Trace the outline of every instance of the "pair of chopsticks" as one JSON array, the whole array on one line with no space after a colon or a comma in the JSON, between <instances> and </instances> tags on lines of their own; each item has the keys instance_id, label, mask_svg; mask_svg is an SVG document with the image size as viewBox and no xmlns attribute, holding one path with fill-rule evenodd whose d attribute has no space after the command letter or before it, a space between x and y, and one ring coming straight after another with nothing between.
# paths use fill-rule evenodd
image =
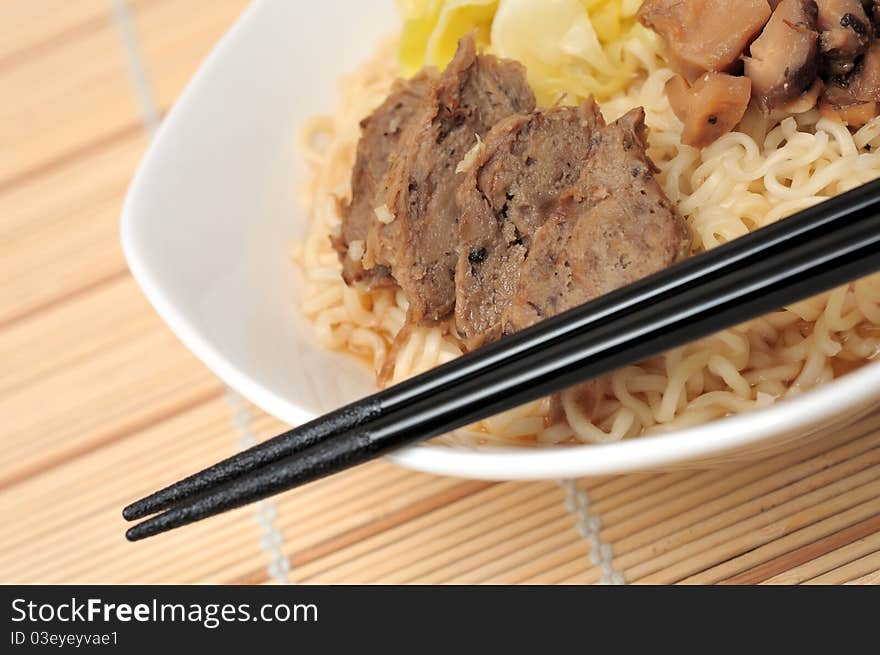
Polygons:
<instances>
[{"instance_id":1,"label":"pair of chopsticks","mask_svg":"<svg viewBox=\"0 0 880 655\"><path fill-rule=\"evenodd\" d=\"M122 515L131 522L162 511L128 530L127 539L137 541L230 510L368 461L413 443L424 441L653 356L880 270L880 179L818 205L469 354L408 381L327 414L157 492L126 507Z\"/></svg>"}]
</instances>

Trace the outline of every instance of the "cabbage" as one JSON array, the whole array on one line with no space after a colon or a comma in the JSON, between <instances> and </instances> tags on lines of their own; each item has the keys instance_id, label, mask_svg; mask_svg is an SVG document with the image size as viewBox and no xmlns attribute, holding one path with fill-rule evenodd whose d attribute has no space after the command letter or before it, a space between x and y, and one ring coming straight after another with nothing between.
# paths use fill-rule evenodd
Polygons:
<instances>
[{"instance_id":1,"label":"cabbage","mask_svg":"<svg viewBox=\"0 0 880 655\"><path fill-rule=\"evenodd\" d=\"M405 19L401 48L401 64L405 75L410 76L427 64L443 69L454 56L459 39L474 32L478 46L486 47L490 45L490 31L499 0L397 0Z\"/></svg>"},{"instance_id":2,"label":"cabbage","mask_svg":"<svg viewBox=\"0 0 880 655\"><path fill-rule=\"evenodd\" d=\"M550 104L565 96L568 102L576 102L591 95L601 102L626 87L640 70L649 65L657 46L653 34L638 24L635 17L642 0L397 0L404 18L400 57L403 75L410 76L426 64L443 68L453 56L459 39L470 32L475 33L479 45L500 56L516 59L528 67L530 82L541 104Z\"/></svg>"},{"instance_id":3,"label":"cabbage","mask_svg":"<svg viewBox=\"0 0 880 655\"><path fill-rule=\"evenodd\" d=\"M444 2L443 0L398 0L398 6L404 20L401 33L400 54L400 62L403 76L410 77L419 71L426 63L426 56L427 44L436 26L438 18Z\"/></svg>"},{"instance_id":4,"label":"cabbage","mask_svg":"<svg viewBox=\"0 0 880 655\"><path fill-rule=\"evenodd\" d=\"M456 52L458 41L469 33L474 33L478 47L490 46L490 36L493 20L499 3L498 0L448 0L440 14L434 31L428 43L426 62L442 69L450 62Z\"/></svg>"}]
</instances>

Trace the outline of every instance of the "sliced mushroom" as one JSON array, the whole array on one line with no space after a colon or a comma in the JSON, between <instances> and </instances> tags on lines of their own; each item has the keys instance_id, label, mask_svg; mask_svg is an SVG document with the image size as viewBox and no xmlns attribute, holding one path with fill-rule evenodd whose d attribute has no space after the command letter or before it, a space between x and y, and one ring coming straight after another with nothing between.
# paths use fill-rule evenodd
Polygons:
<instances>
[{"instance_id":1,"label":"sliced mushroom","mask_svg":"<svg viewBox=\"0 0 880 655\"><path fill-rule=\"evenodd\" d=\"M751 79L753 93L759 105L766 110L777 108L787 104L800 96L812 86L817 76L819 63L817 22L818 12L815 0L782 0L777 6L761 35L751 46L751 56L745 59L745 74Z\"/></svg>"},{"instance_id":2,"label":"sliced mushroom","mask_svg":"<svg viewBox=\"0 0 880 655\"><path fill-rule=\"evenodd\" d=\"M854 97L849 90L838 84L834 83L827 86L819 103L819 108L822 114L828 118L835 120L853 128L859 128L878 115L878 103L873 101L863 102Z\"/></svg>"},{"instance_id":3,"label":"sliced mushroom","mask_svg":"<svg viewBox=\"0 0 880 655\"><path fill-rule=\"evenodd\" d=\"M739 69L741 57L750 43L760 32L771 15L771 10L767 0L736 0L735 19L731 20L731 0L645 0L638 13L641 23L656 32L661 38L673 68L692 82L706 71L723 72L734 72Z\"/></svg>"},{"instance_id":4,"label":"sliced mushroom","mask_svg":"<svg viewBox=\"0 0 880 655\"><path fill-rule=\"evenodd\" d=\"M751 93L751 81L745 77L737 77L723 73L710 72L703 75L691 86L680 76L673 77L666 85L666 92L674 112L685 125L682 135L682 143L696 147L706 147L725 134L731 131L741 120L749 104Z\"/></svg>"},{"instance_id":5,"label":"sliced mushroom","mask_svg":"<svg viewBox=\"0 0 880 655\"><path fill-rule=\"evenodd\" d=\"M812 86L801 95L793 100L778 107L778 109L790 114L798 114L806 112L816 107L825 88L825 84L822 79L816 79Z\"/></svg>"},{"instance_id":6,"label":"sliced mushroom","mask_svg":"<svg viewBox=\"0 0 880 655\"><path fill-rule=\"evenodd\" d=\"M839 121L852 127L860 127L880 114L880 41L875 41L857 65L856 69L850 76L835 78L829 83L822 96L820 103L820 109L825 116Z\"/></svg>"},{"instance_id":7,"label":"sliced mushroom","mask_svg":"<svg viewBox=\"0 0 880 655\"><path fill-rule=\"evenodd\" d=\"M856 69L845 82L844 86L855 99L864 102L880 102L880 41L875 41L859 63Z\"/></svg>"},{"instance_id":8,"label":"sliced mushroom","mask_svg":"<svg viewBox=\"0 0 880 655\"><path fill-rule=\"evenodd\" d=\"M834 104L823 97L819 104L819 108L823 116L836 121L853 128L860 128L878 115L878 104L874 102L856 102L852 104L839 106Z\"/></svg>"},{"instance_id":9,"label":"sliced mushroom","mask_svg":"<svg viewBox=\"0 0 880 655\"><path fill-rule=\"evenodd\" d=\"M861 0L816 0L818 11L817 27L820 34L820 49L824 57L828 73L832 75L846 75L854 69L856 59L866 51L874 38L874 28L864 9Z\"/></svg>"},{"instance_id":10,"label":"sliced mushroom","mask_svg":"<svg viewBox=\"0 0 880 655\"><path fill-rule=\"evenodd\" d=\"M875 28L880 22L880 0L862 0L863 7L867 15L872 19L875 24Z\"/></svg>"},{"instance_id":11,"label":"sliced mushroom","mask_svg":"<svg viewBox=\"0 0 880 655\"><path fill-rule=\"evenodd\" d=\"M678 118L683 122L686 120L687 112L691 99L691 88L689 83L680 75L676 75L669 79L665 86L665 92L670 102L671 107Z\"/></svg>"}]
</instances>

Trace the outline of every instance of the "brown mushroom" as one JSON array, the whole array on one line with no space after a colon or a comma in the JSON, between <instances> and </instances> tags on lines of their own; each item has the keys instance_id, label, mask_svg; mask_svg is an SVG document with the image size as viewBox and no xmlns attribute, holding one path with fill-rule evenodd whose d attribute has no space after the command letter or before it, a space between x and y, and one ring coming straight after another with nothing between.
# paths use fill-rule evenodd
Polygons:
<instances>
[{"instance_id":1,"label":"brown mushroom","mask_svg":"<svg viewBox=\"0 0 880 655\"><path fill-rule=\"evenodd\" d=\"M880 24L880 0L861 0L866 13L876 25Z\"/></svg>"},{"instance_id":2,"label":"brown mushroom","mask_svg":"<svg viewBox=\"0 0 880 655\"><path fill-rule=\"evenodd\" d=\"M839 121L851 127L860 127L880 113L880 41L875 41L859 63L855 71L847 77L837 77L830 82L822 95L819 107L824 115Z\"/></svg>"},{"instance_id":3,"label":"brown mushroom","mask_svg":"<svg viewBox=\"0 0 880 655\"><path fill-rule=\"evenodd\" d=\"M880 113L880 41L875 41L859 63L856 69L849 77L837 77L829 83L822 96L819 106L824 115L855 128L861 127Z\"/></svg>"},{"instance_id":4,"label":"brown mushroom","mask_svg":"<svg viewBox=\"0 0 880 655\"><path fill-rule=\"evenodd\" d=\"M873 43L859 63L856 69L846 80L844 86L855 99L864 102L880 102L880 40Z\"/></svg>"},{"instance_id":5,"label":"brown mushroom","mask_svg":"<svg viewBox=\"0 0 880 655\"><path fill-rule=\"evenodd\" d=\"M760 106L766 110L777 108L787 104L800 96L812 86L818 74L818 34L816 30L818 11L815 0L781 0L777 6L762 33L751 45L751 56L745 59L745 74L751 79L754 96Z\"/></svg>"},{"instance_id":6,"label":"brown mushroom","mask_svg":"<svg viewBox=\"0 0 880 655\"><path fill-rule=\"evenodd\" d=\"M861 0L816 0L818 11L817 27L820 34L820 49L824 57L827 71L831 75L843 75L853 71L856 59L866 51L874 38L874 28L866 13Z\"/></svg>"},{"instance_id":7,"label":"brown mushroom","mask_svg":"<svg viewBox=\"0 0 880 655\"><path fill-rule=\"evenodd\" d=\"M875 102L855 102L851 104L841 105L836 105L823 96L819 104L819 108L823 116L841 123L845 125L856 129L861 127L878 115L878 104Z\"/></svg>"},{"instance_id":8,"label":"brown mushroom","mask_svg":"<svg viewBox=\"0 0 880 655\"><path fill-rule=\"evenodd\" d=\"M854 128L860 128L878 114L878 103L872 101L864 102L857 99L844 87L836 83L830 85L826 88L818 105L822 114L826 117Z\"/></svg>"},{"instance_id":9,"label":"brown mushroom","mask_svg":"<svg viewBox=\"0 0 880 655\"><path fill-rule=\"evenodd\" d=\"M736 0L735 18L732 21L730 0L647 0L641 6L638 15L640 21L659 35L664 43L666 52L674 69L692 82L706 71L725 72L735 72L739 69L741 57L750 43L761 30L772 14L767 0Z\"/></svg>"},{"instance_id":10,"label":"brown mushroom","mask_svg":"<svg viewBox=\"0 0 880 655\"><path fill-rule=\"evenodd\" d=\"M825 89L825 83L818 77L811 87L805 91L802 95L787 103L778 107L778 109L790 114L800 114L811 110L816 106Z\"/></svg>"},{"instance_id":11,"label":"brown mushroom","mask_svg":"<svg viewBox=\"0 0 880 655\"><path fill-rule=\"evenodd\" d=\"M681 142L696 147L706 147L723 135L729 132L741 121L750 101L751 91L751 81L745 77L737 77L723 73L710 72L703 75L691 86L680 76L673 77L666 85L666 92L674 112L684 124Z\"/></svg>"}]
</instances>

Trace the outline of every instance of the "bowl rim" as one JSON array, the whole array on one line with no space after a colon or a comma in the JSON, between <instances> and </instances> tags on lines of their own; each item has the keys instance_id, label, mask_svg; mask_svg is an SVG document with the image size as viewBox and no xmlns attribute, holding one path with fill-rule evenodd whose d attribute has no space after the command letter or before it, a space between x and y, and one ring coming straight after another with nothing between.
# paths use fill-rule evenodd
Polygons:
<instances>
[{"instance_id":1,"label":"bowl rim","mask_svg":"<svg viewBox=\"0 0 880 655\"><path fill-rule=\"evenodd\" d=\"M565 446L541 448L509 447L473 448L420 445L407 448L387 456L388 460L405 467L429 473L458 477L493 480L531 480L560 479L624 473L667 466L719 455L755 446L780 434L807 428L864 405L872 399L880 399L880 360L833 381L768 407L697 426L610 444ZM271 0L262 0L251 4L215 47L189 83L153 138L128 190L123 207L120 227L123 252L133 276L156 311L185 346L222 381L269 414L290 425L301 424L316 417L245 373L211 344L174 304L142 257L134 226L138 207L149 190L153 164L166 144L164 136L175 131L191 98L197 96L223 52L231 48L246 27Z\"/></svg>"}]
</instances>

